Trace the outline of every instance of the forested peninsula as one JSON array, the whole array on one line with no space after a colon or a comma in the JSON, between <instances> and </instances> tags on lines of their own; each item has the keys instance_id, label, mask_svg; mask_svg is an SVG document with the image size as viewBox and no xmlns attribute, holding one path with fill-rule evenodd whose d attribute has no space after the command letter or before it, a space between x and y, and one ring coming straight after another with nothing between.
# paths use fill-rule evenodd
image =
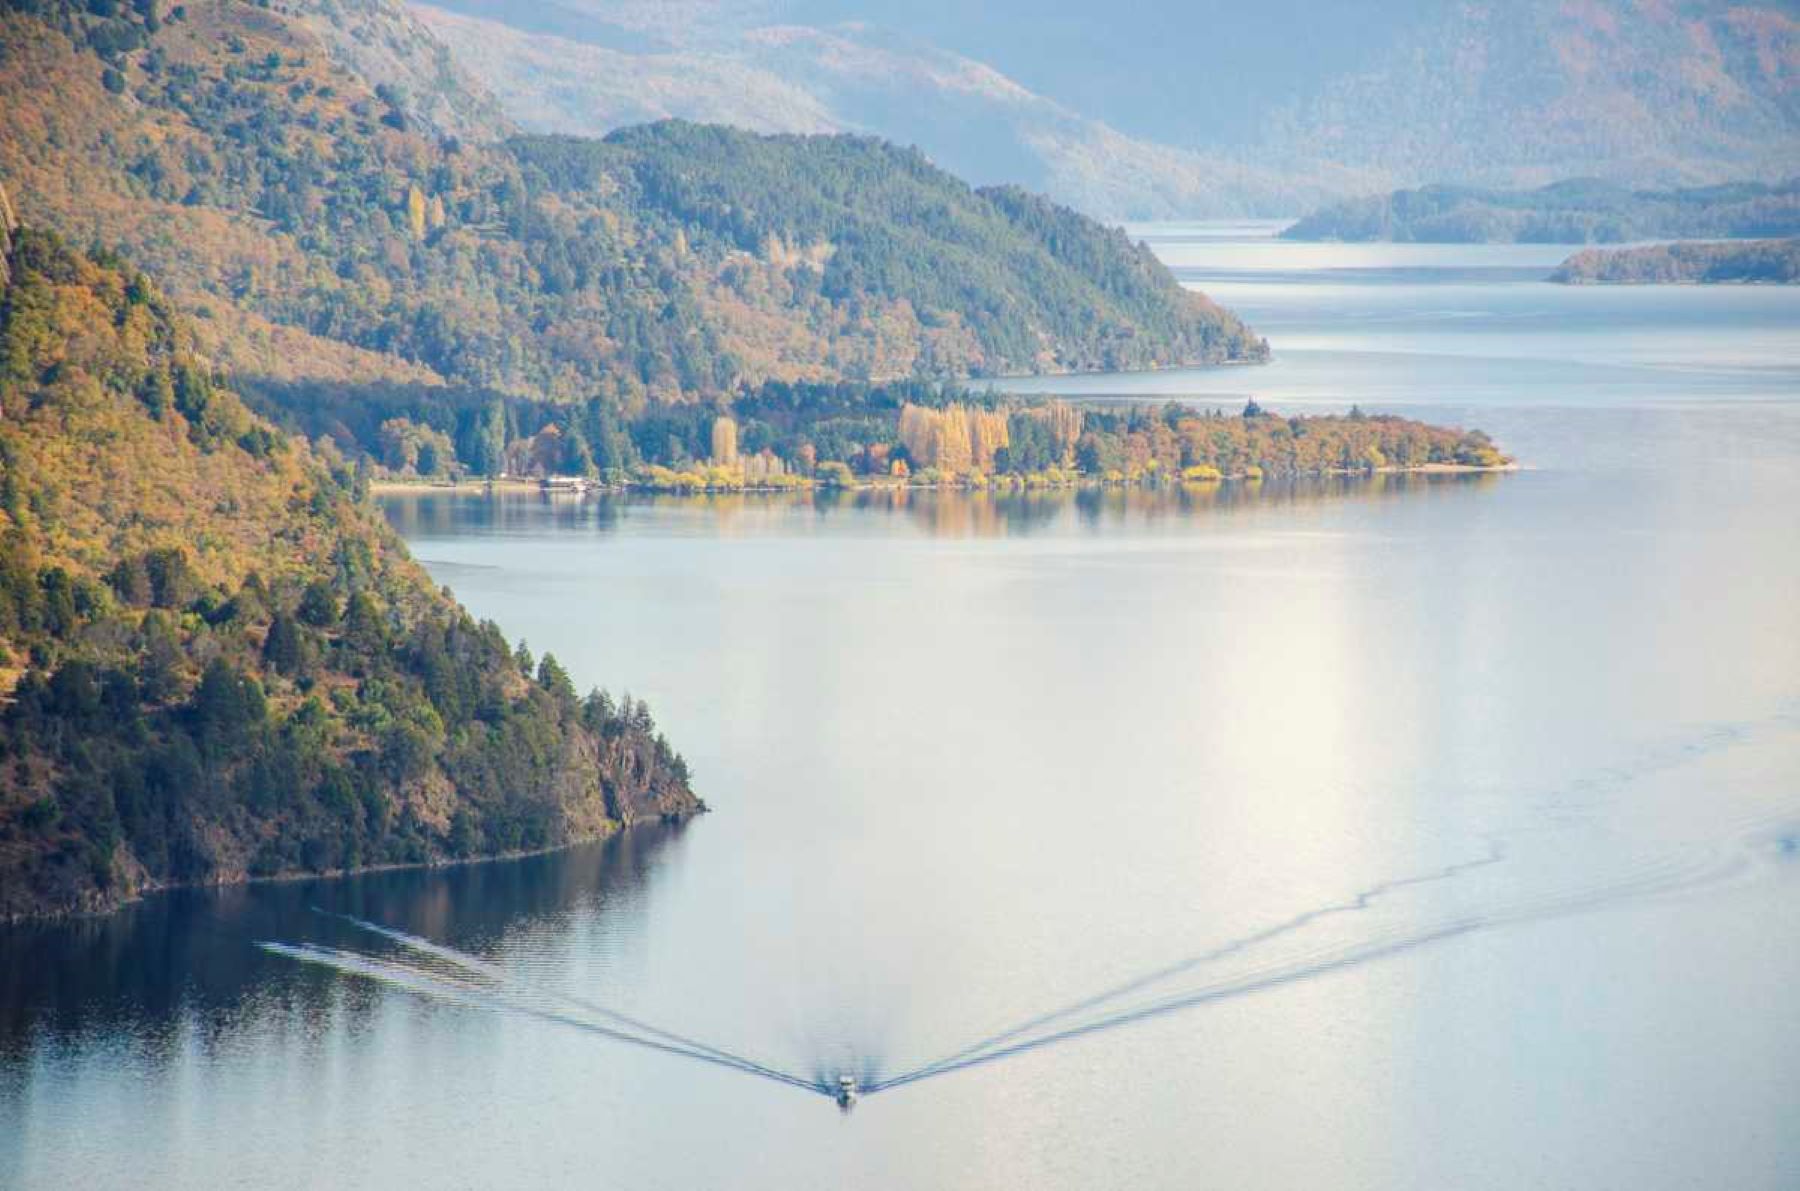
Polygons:
<instances>
[{"instance_id":1,"label":"forested peninsula","mask_svg":"<svg viewBox=\"0 0 1800 1191\"><path fill-rule=\"evenodd\" d=\"M1588 249L1570 256L1551 276L1552 281L1567 284L1800 284L1800 238L1745 242L1679 243L1618 249Z\"/></svg>"},{"instance_id":2,"label":"forested peninsula","mask_svg":"<svg viewBox=\"0 0 1800 1191\"><path fill-rule=\"evenodd\" d=\"M1438 185L1333 204L1300 220L1281 233L1285 239L1309 241L1377 241L1459 243L1618 243L1637 240L1800 236L1800 178L1775 185L1749 182L1678 190L1635 190L1595 180L1570 180L1523 192Z\"/></svg>"},{"instance_id":3,"label":"forested peninsula","mask_svg":"<svg viewBox=\"0 0 1800 1191\"><path fill-rule=\"evenodd\" d=\"M106 909L163 886L440 861L539 849L606 835L637 820L686 817L702 809L682 763L638 701L577 693L557 660L511 647L493 623L477 623L425 575L355 487L353 470L326 442L319 450L250 413L198 353L190 330L147 276L114 257L81 254L44 231L11 232L0 197L0 810L0 918Z\"/></svg>"},{"instance_id":4,"label":"forested peninsula","mask_svg":"<svg viewBox=\"0 0 1800 1191\"><path fill-rule=\"evenodd\" d=\"M623 422L599 399L582 403L534 401L469 390L365 387L258 390L257 405L295 433L328 440L375 482L445 484L521 479L555 487L584 481L613 488L681 492L885 486L1056 487L1090 484L1160 484L1421 470L1496 470L1512 463L1483 431L1440 427L1388 414L1281 415L1253 400L1231 412L1173 401L1137 405L1038 398L920 380L885 384L768 382L727 399L663 408Z\"/></svg>"}]
</instances>

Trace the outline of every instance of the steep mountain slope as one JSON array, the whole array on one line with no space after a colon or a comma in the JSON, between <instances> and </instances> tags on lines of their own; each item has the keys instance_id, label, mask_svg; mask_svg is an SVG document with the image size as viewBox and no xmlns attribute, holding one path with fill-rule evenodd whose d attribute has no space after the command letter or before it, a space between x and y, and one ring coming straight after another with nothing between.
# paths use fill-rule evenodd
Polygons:
<instances>
[{"instance_id":1,"label":"steep mountain slope","mask_svg":"<svg viewBox=\"0 0 1800 1191\"><path fill-rule=\"evenodd\" d=\"M183 323L149 279L111 258L90 259L43 232L10 233L0 200L0 798L0 916L108 908L156 886L450 858L549 846L606 834L634 820L695 813L685 770L639 705L577 699L566 675L548 656L533 675L492 624L478 625L428 579L373 510L353 497L348 471L256 418L218 384Z\"/></svg>"},{"instance_id":2,"label":"steep mountain slope","mask_svg":"<svg viewBox=\"0 0 1800 1191\"><path fill-rule=\"evenodd\" d=\"M516 129L499 104L456 63L447 47L430 33L403 7L360 0L311 0L293 7L293 13L328 47L332 57L359 78L376 81L392 90L408 116L442 135L480 142L502 139Z\"/></svg>"},{"instance_id":3,"label":"steep mountain slope","mask_svg":"<svg viewBox=\"0 0 1800 1191\"><path fill-rule=\"evenodd\" d=\"M195 0L153 28L133 10L92 11L46 0L32 13L0 13L0 175L14 182L25 218L124 248L208 318L206 338L240 368L288 378L344 373L366 359L373 378L451 381L567 398L601 395L625 405L727 391L743 381L1136 367L1260 357L1263 345L1228 314L1184 290L1144 251L1120 235L1012 191L974 191L915 155L867 139L772 139L668 125L598 143L518 139L487 145L444 136L410 92L352 73L366 63L317 37L313 17L218 0ZM335 0L338 8L381 16L380 0Z\"/></svg>"}]
</instances>

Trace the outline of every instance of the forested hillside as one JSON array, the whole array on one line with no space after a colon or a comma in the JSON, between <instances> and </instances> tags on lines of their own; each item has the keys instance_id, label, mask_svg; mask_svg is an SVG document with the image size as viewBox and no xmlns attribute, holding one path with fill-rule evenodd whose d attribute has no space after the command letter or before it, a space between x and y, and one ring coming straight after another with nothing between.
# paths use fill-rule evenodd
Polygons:
<instances>
[{"instance_id":1,"label":"forested hillside","mask_svg":"<svg viewBox=\"0 0 1800 1191\"><path fill-rule=\"evenodd\" d=\"M1459 242L1611 243L1639 239L1762 237L1800 234L1800 178L1778 185L1746 183L1666 191L1636 191L1591 180L1571 180L1528 191L1483 190L1450 186L1433 186L1344 202L1309 215L1282 233L1285 238L1300 240Z\"/></svg>"},{"instance_id":2,"label":"forested hillside","mask_svg":"<svg viewBox=\"0 0 1800 1191\"><path fill-rule=\"evenodd\" d=\"M179 5L10 0L0 29L0 166L29 220L125 250L201 313L204 340L243 375L461 383L561 399L600 397L621 408L727 391L742 381L973 375L1262 359L1267 347L1225 311L1180 288L1146 251L1121 235L1017 190L974 191L910 151L858 138L772 138L672 123L625 131L603 142L525 138L487 145L445 135L405 89L354 72L381 58L338 51L283 7L205 0ZM435 74L432 111L455 76Z\"/></svg>"},{"instance_id":3,"label":"forested hillside","mask_svg":"<svg viewBox=\"0 0 1800 1191\"><path fill-rule=\"evenodd\" d=\"M683 761L667 747L641 703L578 695L553 657L535 662L432 585L354 487L350 468L251 415L197 352L191 333L150 279L111 256L87 257L42 231L10 234L0 204L0 916L109 907L159 885L447 859L550 846L605 834L634 820L696 812Z\"/></svg>"}]
</instances>

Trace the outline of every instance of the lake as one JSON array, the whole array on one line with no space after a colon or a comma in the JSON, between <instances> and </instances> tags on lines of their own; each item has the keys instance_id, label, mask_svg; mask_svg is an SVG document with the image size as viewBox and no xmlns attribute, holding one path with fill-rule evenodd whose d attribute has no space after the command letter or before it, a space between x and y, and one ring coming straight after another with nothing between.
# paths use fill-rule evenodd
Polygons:
<instances>
[{"instance_id":1,"label":"lake","mask_svg":"<svg viewBox=\"0 0 1800 1191\"><path fill-rule=\"evenodd\" d=\"M170 894L108 918L0 934L0 1186L362 1186L899 1187L1792 1187L1800 1184L1800 448L1800 289L1558 288L1537 280L1567 252L1554 246L1284 245L1266 225L1134 227L1181 276L1245 315L1274 345L1270 366L1010 382L1007 387L1111 400L1183 399L1235 410L1249 394L1280 412L1361 406L1486 429L1526 465L1516 475L1222 486L1218 491L680 499L394 496L386 509L430 570L471 608L590 683L648 698L714 813L552 856L450 869ZM507 996L429 995L260 951L258 941L324 944L395 957L401 949L336 914L403 929L498 967ZM902 1081L842 1114L825 1098L738 1070L624 1044L528 1007L555 999L633 1016L784 1073ZM989 1062L928 1068L987 1040Z\"/></svg>"}]
</instances>

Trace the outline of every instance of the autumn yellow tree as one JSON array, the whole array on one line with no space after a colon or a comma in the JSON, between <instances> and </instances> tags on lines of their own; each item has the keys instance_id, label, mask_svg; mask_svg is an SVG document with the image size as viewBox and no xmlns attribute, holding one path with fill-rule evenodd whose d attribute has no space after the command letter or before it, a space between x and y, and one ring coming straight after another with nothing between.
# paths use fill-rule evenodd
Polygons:
<instances>
[{"instance_id":1,"label":"autumn yellow tree","mask_svg":"<svg viewBox=\"0 0 1800 1191\"><path fill-rule=\"evenodd\" d=\"M928 465L931 461L933 427L935 423L935 414L928 408L908 403L903 405L900 415L898 429L899 441L914 461L922 465Z\"/></svg>"},{"instance_id":2,"label":"autumn yellow tree","mask_svg":"<svg viewBox=\"0 0 1800 1191\"><path fill-rule=\"evenodd\" d=\"M416 184L409 186L406 203L408 222L414 239L418 241L424 240L427 232L428 205L424 193Z\"/></svg>"},{"instance_id":3,"label":"autumn yellow tree","mask_svg":"<svg viewBox=\"0 0 1800 1191\"><path fill-rule=\"evenodd\" d=\"M984 471L992 471L997 451L1010 445L1008 414L999 410L984 410L971 407L967 413L974 468Z\"/></svg>"},{"instance_id":4,"label":"autumn yellow tree","mask_svg":"<svg viewBox=\"0 0 1800 1191\"><path fill-rule=\"evenodd\" d=\"M711 429L711 440L710 459L714 464L723 467L732 467L738 464L738 428L735 420L727 416L720 416L714 422Z\"/></svg>"},{"instance_id":5,"label":"autumn yellow tree","mask_svg":"<svg viewBox=\"0 0 1800 1191\"><path fill-rule=\"evenodd\" d=\"M909 403L903 406L899 423L899 438L916 465L932 467L955 474L964 474L972 470L992 468L995 452L1008 444L1007 414L999 411L988 411L954 402L939 411Z\"/></svg>"},{"instance_id":6,"label":"autumn yellow tree","mask_svg":"<svg viewBox=\"0 0 1800 1191\"><path fill-rule=\"evenodd\" d=\"M941 470L954 474L967 473L973 466L973 451L968 420L964 408L959 405L950 405L936 416L932 436L935 448L932 464Z\"/></svg>"}]
</instances>

